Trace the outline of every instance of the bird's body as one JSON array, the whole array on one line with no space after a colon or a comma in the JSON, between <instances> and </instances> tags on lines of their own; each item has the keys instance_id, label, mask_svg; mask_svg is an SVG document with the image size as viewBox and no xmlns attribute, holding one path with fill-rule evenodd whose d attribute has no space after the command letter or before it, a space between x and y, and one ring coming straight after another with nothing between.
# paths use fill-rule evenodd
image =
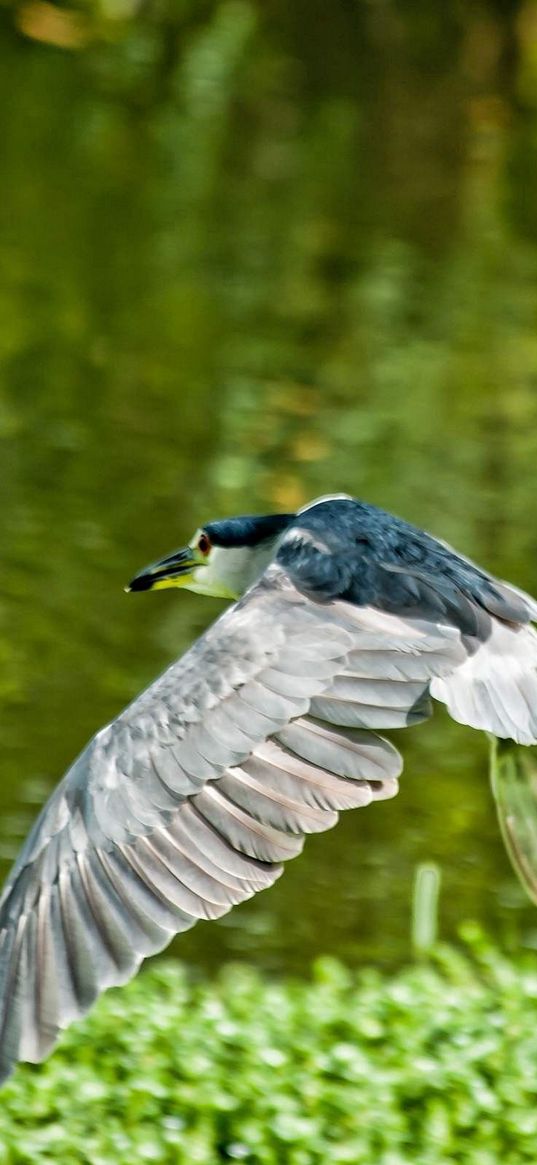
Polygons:
<instances>
[{"instance_id":1,"label":"bird's body","mask_svg":"<svg viewBox=\"0 0 537 1165\"><path fill-rule=\"evenodd\" d=\"M0 1078L8 1074L17 1059L42 1060L62 1027L86 1011L101 990L130 978L142 960L201 918L215 918L279 877L283 860L300 852L305 834L332 827L339 811L395 795L401 763L398 751L375 730L405 727L427 717L433 697L445 703L455 719L524 744L537 742L537 637L530 623L537 618L536 600L493 577L422 531L371 506L342 496L318 501L297 514L234 519L205 526L188 547L141 573L130 586L133 591L174 584L228 596L246 591L192 647L87 746L45 806L14 867L0 903Z\"/></svg>"}]
</instances>

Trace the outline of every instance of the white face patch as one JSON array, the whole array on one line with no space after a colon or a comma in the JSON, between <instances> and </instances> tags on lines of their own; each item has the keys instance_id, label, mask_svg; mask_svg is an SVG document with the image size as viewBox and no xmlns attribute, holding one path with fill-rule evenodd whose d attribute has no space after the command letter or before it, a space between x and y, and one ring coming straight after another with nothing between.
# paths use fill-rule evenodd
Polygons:
<instances>
[{"instance_id":1,"label":"white face patch","mask_svg":"<svg viewBox=\"0 0 537 1165\"><path fill-rule=\"evenodd\" d=\"M202 594L231 599L238 599L263 572L273 557L275 540L264 542L257 546L235 547L231 548L213 547L205 563L199 566L193 571L191 581L185 584L185 588Z\"/></svg>"}]
</instances>

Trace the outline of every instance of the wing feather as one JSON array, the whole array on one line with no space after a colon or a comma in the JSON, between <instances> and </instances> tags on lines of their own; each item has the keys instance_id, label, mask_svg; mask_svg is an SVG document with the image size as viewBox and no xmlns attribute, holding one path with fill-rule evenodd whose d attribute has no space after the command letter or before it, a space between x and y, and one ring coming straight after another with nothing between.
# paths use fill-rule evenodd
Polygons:
<instances>
[{"instance_id":1,"label":"wing feather","mask_svg":"<svg viewBox=\"0 0 537 1165\"><path fill-rule=\"evenodd\" d=\"M307 805L301 798L297 799L282 791L281 785L276 789L258 779L245 769L237 768L229 770L219 783L218 787L227 797L259 822L265 823L277 830L299 834L321 832L335 825L338 819L336 812Z\"/></svg>"},{"instance_id":2,"label":"wing feather","mask_svg":"<svg viewBox=\"0 0 537 1165\"><path fill-rule=\"evenodd\" d=\"M476 648L459 667L446 675L433 679L430 690L433 697L445 703L452 717L457 721L488 731L501 738L510 738L522 744L537 744L537 634L532 627L525 626L519 627L496 622L488 640Z\"/></svg>"},{"instance_id":3,"label":"wing feather","mask_svg":"<svg viewBox=\"0 0 537 1165\"><path fill-rule=\"evenodd\" d=\"M286 834L266 823L257 821L255 817L238 806L217 787L209 785L196 797L196 807L208 823L230 842L232 846L250 856L266 862L280 862L295 857L303 849L303 836Z\"/></svg>"},{"instance_id":4,"label":"wing feather","mask_svg":"<svg viewBox=\"0 0 537 1165\"><path fill-rule=\"evenodd\" d=\"M253 755L244 762L242 768L250 773L266 787L273 785L285 795L306 805L325 810L336 810L360 807L370 803L375 791L371 783L366 780L353 780L342 778L306 761L285 747L278 740L268 740L258 747Z\"/></svg>"}]
</instances>

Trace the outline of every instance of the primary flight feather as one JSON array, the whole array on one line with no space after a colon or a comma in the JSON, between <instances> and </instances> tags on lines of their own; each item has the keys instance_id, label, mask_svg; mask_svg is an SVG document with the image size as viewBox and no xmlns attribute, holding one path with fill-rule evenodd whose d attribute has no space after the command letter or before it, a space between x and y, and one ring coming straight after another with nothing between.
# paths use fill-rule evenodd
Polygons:
<instances>
[{"instance_id":1,"label":"primary flight feather","mask_svg":"<svg viewBox=\"0 0 537 1165\"><path fill-rule=\"evenodd\" d=\"M142 961L201 918L214 919L277 879L283 861L300 853L305 835L334 826L339 811L395 795L402 761L396 748L375 731L414 724L431 714L431 697L445 703L454 719L522 744L537 743L537 637L530 623L537 618L537 602L515 587L499 581L424 532L365 503L341 495L318 500L297 513L230 519L205 525L189 545L136 575L129 589L139 591L173 585L238 599L181 658L89 743L46 804L16 862L0 900L0 1079L7 1077L17 1060L39 1061L49 1053L61 1029L88 1009L102 990L130 979Z\"/></svg>"}]
</instances>

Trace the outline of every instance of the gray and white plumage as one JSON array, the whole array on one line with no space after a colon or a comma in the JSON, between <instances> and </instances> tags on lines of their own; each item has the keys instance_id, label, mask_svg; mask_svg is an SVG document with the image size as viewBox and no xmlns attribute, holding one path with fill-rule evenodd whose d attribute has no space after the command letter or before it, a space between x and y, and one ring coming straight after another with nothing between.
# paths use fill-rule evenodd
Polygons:
<instances>
[{"instance_id":1,"label":"gray and white plumage","mask_svg":"<svg viewBox=\"0 0 537 1165\"><path fill-rule=\"evenodd\" d=\"M285 860L300 853L305 835L334 826L339 810L394 796L402 763L397 749L376 731L407 726L429 716L432 697L445 703L455 719L527 745L537 741L537 637L530 622L537 618L537 602L514 587L497 580L422 531L371 506L340 496L318 501L297 514L208 524L223 559L241 549L244 577L250 583L253 555L262 575L185 654L90 742L53 794L31 832L9 878L0 903L0 1079L8 1075L17 1059L40 1060L48 1053L62 1028L85 1012L103 989L131 978L144 957L164 948L174 934L189 929L199 918L214 919L275 881ZM133 589L143 589L179 558L172 556L141 576Z\"/></svg>"}]
</instances>

